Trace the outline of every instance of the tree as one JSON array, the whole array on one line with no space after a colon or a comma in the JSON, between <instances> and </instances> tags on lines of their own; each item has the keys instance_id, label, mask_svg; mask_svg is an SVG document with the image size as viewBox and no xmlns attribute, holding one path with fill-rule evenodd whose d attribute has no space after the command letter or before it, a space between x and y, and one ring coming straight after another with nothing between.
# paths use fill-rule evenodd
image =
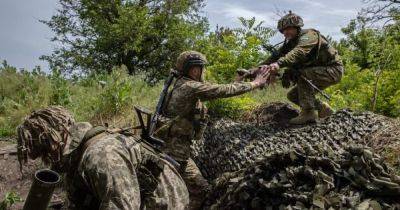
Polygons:
<instances>
[{"instance_id":1,"label":"tree","mask_svg":"<svg viewBox=\"0 0 400 210\"><path fill-rule=\"evenodd\" d=\"M346 27L342 28L342 32L347 36L339 42L341 46L338 47L342 54L344 53L342 49L346 50L350 55L351 61L357 64L363 69L369 68L371 66L370 59L371 52L370 48L376 34L376 30L366 27L366 22L364 18L360 17L356 19L351 21Z\"/></svg>"},{"instance_id":2,"label":"tree","mask_svg":"<svg viewBox=\"0 0 400 210\"><path fill-rule=\"evenodd\" d=\"M195 40L206 32L208 25L207 20L199 14L204 5L202 0L100 0L96 1L86 0L59 0L60 7L55 15L48 21L42 20L42 22L51 28L55 35L52 41L58 44L51 55L43 55L41 59L48 61L51 68L58 68L65 74L110 72L113 66L125 65L131 74L145 72L151 82L164 74L171 67L176 56L182 51L193 46Z\"/></svg>"},{"instance_id":3,"label":"tree","mask_svg":"<svg viewBox=\"0 0 400 210\"><path fill-rule=\"evenodd\" d=\"M263 21L257 22L255 18L247 19L240 17L241 27L235 28L234 29L219 27L213 32L203 38L198 40L196 49L205 54L208 59L207 74L208 78L220 82L227 82L232 80L236 73L234 72L239 68L251 68L267 58L268 53L262 46L269 43L269 39L273 36L274 32L272 29L263 26Z\"/></svg>"},{"instance_id":4,"label":"tree","mask_svg":"<svg viewBox=\"0 0 400 210\"><path fill-rule=\"evenodd\" d=\"M376 23L381 21L384 25L392 21L400 19L400 0L363 0L363 1L367 6L362 9L360 16L364 16L368 22Z\"/></svg>"}]
</instances>

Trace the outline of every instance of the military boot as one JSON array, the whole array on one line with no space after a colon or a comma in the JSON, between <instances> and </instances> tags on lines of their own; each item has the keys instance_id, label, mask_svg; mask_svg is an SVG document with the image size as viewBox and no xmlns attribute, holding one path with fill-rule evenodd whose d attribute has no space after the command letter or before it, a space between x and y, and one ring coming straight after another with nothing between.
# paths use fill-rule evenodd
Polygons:
<instances>
[{"instance_id":1,"label":"military boot","mask_svg":"<svg viewBox=\"0 0 400 210\"><path fill-rule=\"evenodd\" d=\"M302 110L298 116L294 118L290 119L289 123L299 125L309 123L316 122L317 118L318 118L317 111L312 109L313 110Z\"/></svg>"},{"instance_id":2,"label":"military boot","mask_svg":"<svg viewBox=\"0 0 400 210\"><path fill-rule=\"evenodd\" d=\"M321 103L321 107L318 111L318 117L322 119L326 118L333 114L334 112L334 111L330 106L328 103L324 102Z\"/></svg>"}]
</instances>

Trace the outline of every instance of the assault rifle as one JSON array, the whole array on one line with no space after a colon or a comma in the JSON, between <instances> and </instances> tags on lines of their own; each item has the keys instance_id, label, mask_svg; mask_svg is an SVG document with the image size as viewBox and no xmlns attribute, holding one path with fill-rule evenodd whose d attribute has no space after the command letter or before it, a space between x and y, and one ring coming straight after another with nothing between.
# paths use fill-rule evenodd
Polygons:
<instances>
[{"instance_id":1,"label":"assault rifle","mask_svg":"<svg viewBox=\"0 0 400 210\"><path fill-rule=\"evenodd\" d=\"M161 115L162 109L166 98L168 93L169 88L171 84L174 79L178 74L175 70L171 69L168 78L165 80L162 92L161 92L156 108L155 112L151 119L149 126L149 130L148 130L150 137L154 133L156 126L157 123Z\"/></svg>"},{"instance_id":2,"label":"assault rifle","mask_svg":"<svg viewBox=\"0 0 400 210\"><path fill-rule=\"evenodd\" d=\"M176 167L180 167L179 163L169 156L161 152L160 148L165 145L164 141L154 136L153 135L158 121L161 115L163 105L167 96L169 88L173 80L177 75L176 71L171 70L169 75L165 82L164 81L164 86L159 98L156 108L156 110L153 115L149 110L139 107L135 106L134 108L137 114L139 120L141 131L141 138L150 146L154 149L173 165ZM145 120L144 116L146 116L146 124Z\"/></svg>"}]
</instances>

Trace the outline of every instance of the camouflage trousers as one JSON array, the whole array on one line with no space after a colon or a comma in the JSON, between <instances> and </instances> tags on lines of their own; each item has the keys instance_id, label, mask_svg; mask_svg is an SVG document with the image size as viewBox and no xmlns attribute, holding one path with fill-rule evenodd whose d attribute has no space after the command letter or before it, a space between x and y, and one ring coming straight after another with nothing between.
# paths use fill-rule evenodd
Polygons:
<instances>
[{"instance_id":1,"label":"camouflage trousers","mask_svg":"<svg viewBox=\"0 0 400 210\"><path fill-rule=\"evenodd\" d=\"M190 158L185 161L179 161L181 167L180 169L181 175L187 186L189 193L189 194L190 204L189 202L190 209L200 209L204 200L211 189L211 187L207 180L204 178L199 169L191 158Z\"/></svg>"},{"instance_id":2,"label":"camouflage trousers","mask_svg":"<svg viewBox=\"0 0 400 210\"><path fill-rule=\"evenodd\" d=\"M335 66L329 66L327 67L321 66L305 68L300 70L301 76L303 76L309 80L320 89L322 90L337 83L341 80L344 70L343 66L337 65ZM312 87L303 79L300 76L297 80L297 85L292 89L288 92L287 97L289 100L302 108L302 110L308 110L312 109L321 110L321 102L316 96L317 91Z\"/></svg>"}]
</instances>

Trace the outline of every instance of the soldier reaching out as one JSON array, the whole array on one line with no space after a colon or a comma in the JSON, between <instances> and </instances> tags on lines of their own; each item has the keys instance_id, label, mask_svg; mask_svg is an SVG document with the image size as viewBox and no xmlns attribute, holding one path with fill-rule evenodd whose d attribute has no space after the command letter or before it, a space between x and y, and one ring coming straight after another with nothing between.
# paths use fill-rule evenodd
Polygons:
<instances>
[{"instance_id":1,"label":"soldier reaching out","mask_svg":"<svg viewBox=\"0 0 400 210\"><path fill-rule=\"evenodd\" d=\"M195 209L199 208L209 189L209 184L203 177L197 166L191 158L191 148L193 140L200 139L206 125L207 109L202 102L214 99L230 97L242 94L263 86L266 82L269 75L267 71L260 71L256 77L252 82L241 82L242 79L239 75L236 82L229 84L210 84L203 81L206 61L205 55L195 51L187 51L180 54L177 60L176 69L180 73L174 84L172 89L168 94L162 109L162 119L155 134L167 143L163 150L181 164L180 172L188 188L190 196L190 203L191 209Z\"/></svg>"},{"instance_id":2,"label":"soldier reaching out","mask_svg":"<svg viewBox=\"0 0 400 210\"><path fill-rule=\"evenodd\" d=\"M326 103L322 102L315 97L317 91L307 83L306 79L310 81L320 89L324 89L339 82L341 80L344 70L342 62L336 50L330 45L325 37L318 31L314 29L302 29L303 25L303 21L301 17L291 12L281 18L278 23L278 30L285 35L285 42L278 52L262 63L263 67L277 71L279 68L288 67L283 75L282 80L282 87L289 88L292 82L297 84L294 88L290 90L287 96L290 101L300 106L301 112L299 116L290 120L291 124L303 124L309 122L314 122L318 118L324 118L333 113L332 108Z\"/></svg>"}]
</instances>

